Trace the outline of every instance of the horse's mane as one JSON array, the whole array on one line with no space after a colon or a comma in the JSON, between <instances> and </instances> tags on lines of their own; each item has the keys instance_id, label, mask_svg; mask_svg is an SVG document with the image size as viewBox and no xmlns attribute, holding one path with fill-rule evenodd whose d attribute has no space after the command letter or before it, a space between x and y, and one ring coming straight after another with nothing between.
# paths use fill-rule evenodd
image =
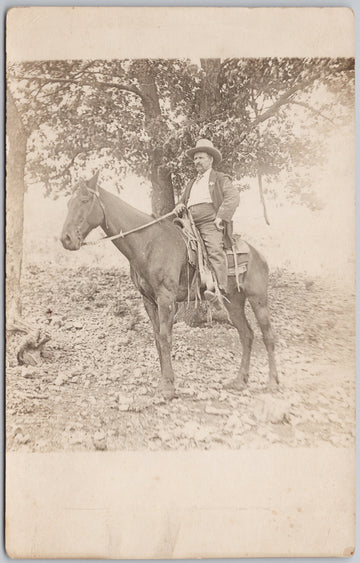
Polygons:
<instances>
[{"instance_id":1,"label":"horse's mane","mask_svg":"<svg viewBox=\"0 0 360 563\"><path fill-rule=\"evenodd\" d=\"M127 203L118 196L108 191L103 188L98 188L102 193L106 194L106 196L110 201L110 203L113 203L114 207L118 206L121 207L122 211L126 213L127 209L132 217L142 221L146 222L153 219L152 216L141 211L131 205Z\"/></svg>"}]
</instances>

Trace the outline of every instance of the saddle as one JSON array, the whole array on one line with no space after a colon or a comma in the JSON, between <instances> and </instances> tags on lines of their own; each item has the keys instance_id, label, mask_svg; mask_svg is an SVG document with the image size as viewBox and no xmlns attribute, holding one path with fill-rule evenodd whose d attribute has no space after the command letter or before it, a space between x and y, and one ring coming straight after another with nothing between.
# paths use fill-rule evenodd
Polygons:
<instances>
[{"instance_id":1,"label":"saddle","mask_svg":"<svg viewBox=\"0 0 360 563\"><path fill-rule=\"evenodd\" d=\"M198 289L197 293L200 295L200 289L204 288L211 289L217 288L217 282L210 265L205 245L197 228L190 214L186 214L181 218L176 218L173 222L180 230L185 242L187 248L188 262L195 269ZM249 259L249 245L238 235L233 235L233 244L231 249L225 249L228 268L227 272L228 276L236 278L238 291L240 291L242 286L245 274L247 271Z\"/></svg>"}]
</instances>

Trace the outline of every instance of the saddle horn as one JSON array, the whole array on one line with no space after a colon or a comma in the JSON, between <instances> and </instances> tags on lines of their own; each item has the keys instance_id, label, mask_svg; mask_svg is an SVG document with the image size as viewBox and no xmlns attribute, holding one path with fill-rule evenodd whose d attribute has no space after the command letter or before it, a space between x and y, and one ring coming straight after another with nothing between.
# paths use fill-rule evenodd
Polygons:
<instances>
[{"instance_id":1,"label":"saddle horn","mask_svg":"<svg viewBox=\"0 0 360 563\"><path fill-rule=\"evenodd\" d=\"M88 187L94 191L97 191L97 184L100 171L98 170L97 170L93 177L88 181Z\"/></svg>"}]
</instances>

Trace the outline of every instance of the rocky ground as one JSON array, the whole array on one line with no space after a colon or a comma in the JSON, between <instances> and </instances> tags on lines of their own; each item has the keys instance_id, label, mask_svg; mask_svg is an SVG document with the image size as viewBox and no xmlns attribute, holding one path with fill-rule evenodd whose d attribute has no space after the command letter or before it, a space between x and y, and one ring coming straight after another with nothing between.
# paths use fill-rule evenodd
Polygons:
<instances>
[{"instance_id":1,"label":"rocky ground","mask_svg":"<svg viewBox=\"0 0 360 563\"><path fill-rule=\"evenodd\" d=\"M241 352L236 330L228 324L214 323L201 328L189 326L181 321L175 324L173 354L177 397L169 403L160 403L153 396L157 382L159 367L151 329L139 295L129 280L128 268L72 267L44 263L27 263L23 277L23 298L24 318L33 325L49 332L52 340L44 347L44 358L40 365L19 366L14 353L23 337L18 335L9 340L6 392L6 430L8 450L35 451L147 449L154 450L233 448L265 448L275 443L290 446L314 446L328 443L337 446L350 446L355 440L355 370L354 366L355 324L354 295L327 280L306 277L283 270L272 272L270 283L270 301L274 326L277 336L277 354L281 383L277 393L264 392L267 375L267 358L258 328L256 328L248 390L240 393L223 390L224 384L236 376ZM256 325L252 312L248 311L252 327Z\"/></svg>"}]
</instances>

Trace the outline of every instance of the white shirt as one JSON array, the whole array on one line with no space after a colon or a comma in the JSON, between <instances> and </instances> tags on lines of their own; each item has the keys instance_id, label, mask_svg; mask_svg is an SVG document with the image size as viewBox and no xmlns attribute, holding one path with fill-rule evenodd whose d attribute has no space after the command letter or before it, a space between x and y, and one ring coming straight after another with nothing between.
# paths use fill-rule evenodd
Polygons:
<instances>
[{"instance_id":1,"label":"white shirt","mask_svg":"<svg viewBox=\"0 0 360 563\"><path fill-rule=\"evenodd\" d=\"M197 178L193 184L191 188L189 199L187 205L189 207L196 204L205 203L212 203L212 201L209 190L209 179L211 171L211 168L207 169L202 176Z\"/></svg>"}]
</instances>

